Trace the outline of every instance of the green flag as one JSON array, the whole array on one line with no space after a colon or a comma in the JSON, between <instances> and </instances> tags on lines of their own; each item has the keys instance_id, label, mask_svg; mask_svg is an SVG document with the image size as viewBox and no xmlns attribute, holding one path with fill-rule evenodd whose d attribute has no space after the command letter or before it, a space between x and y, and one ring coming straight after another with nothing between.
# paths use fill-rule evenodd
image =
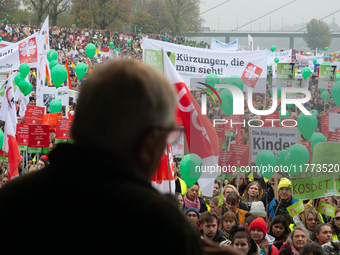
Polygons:
<instances>
[{"instance_id":1,"label":"green flag","mask_svg":"<svg viewBox=\"0 0 340 255\"><path fill-rule=\"evenodd\" d=\"M224 195L222 193L219 197L218 195L218 207L222 205L223 205L224 200L223 202Z\"/></svg>"},{"instance_id":2,"label":"green flag","mask_svg":"<svg viewBox=\"0 0 340 255\"><path fill-rule=\"evenodd\" d=\"M305 209L303 205L303 200L299 200L299 201L295 203L288 207L287 206L287 211L288 211L291 217L293 217L303 212Z\"/></svg>"},{"instance_id":3,"label":"green flag","mask_svg":"<svg viewBox=\"0 0 340 255\"><path fill-rule=\"evenodd\" d=\"M322 202L321 201L318 209L318 211L319 213L327 215L333 218L334 218L335 214L335 212L336 208L332 206Z\"/></svg>"}]
</instances>

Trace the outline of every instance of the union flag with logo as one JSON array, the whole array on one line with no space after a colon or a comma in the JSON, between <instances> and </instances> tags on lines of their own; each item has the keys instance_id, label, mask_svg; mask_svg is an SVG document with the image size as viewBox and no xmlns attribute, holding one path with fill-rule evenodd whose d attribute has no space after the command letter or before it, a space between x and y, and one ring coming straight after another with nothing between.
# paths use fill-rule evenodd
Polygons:
<instances>
[{"instance_id":1,"label":"union flag with logo","mask_svg":"<svg viewBox=\"0 0 340 255\"><path fill-rule=\"evenodd\" d=\"M249 62L244 71L241 77L243 81L244 84L252 88L254 88L263 70L261 68L250 62Z\"/></svg>"},{"instance_id":2,"label":"union flag with logo","mask_svg":"<svg viewBox=\"0 0 340 255\"><path fill-rule=\"evenodd\" d=\"M23 42L19 44L19 56L20 64L23 63L33 63L37 62L37 46L36 37L31 37L31 38L26 40Z\"/></svg>"}]
</instances>

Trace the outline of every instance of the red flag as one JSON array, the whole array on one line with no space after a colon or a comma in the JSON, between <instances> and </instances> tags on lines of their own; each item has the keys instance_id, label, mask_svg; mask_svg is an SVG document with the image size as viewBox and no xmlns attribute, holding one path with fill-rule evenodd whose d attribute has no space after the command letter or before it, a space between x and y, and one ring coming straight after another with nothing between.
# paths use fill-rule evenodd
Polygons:
<instances>
[{"instance_id":1,"label":"red flag","mask_svg":"<svg viewBox=\"0 0 340 255\"><path fill-rule=\"evenodd\" d=\"M190 153L197 154L202 160L204 166L211 166L216 167L218 164L219 147L217 134L213 126L206 115L202 115L200 107L184 82L175 69L164 50L163 51L163 67L165 75L176 88L178 92L177 97L177 104L180 116L182 120ZM200 186L201 191L204 196L212 196L213 192L214 179L221 173L216 172L214 173L207 171L203 173L198 181Z\"/></svg>"},{"instance_id":2,"label":"red flag","mask_svg":"<svg viewBox=\"0 0 340 255\"><path fill-rule=\"evenodd\" d=\"M18 175L19 174L18 170L18 166L21 160L21 158L19 150L17 143L16 137L8 111L6 113L6 117L4 137L4 142L3 147L5 152L8 153L8 178L9 180L13 177Z\"/></svg>"},{"instance_id":3,"label":"red flag","mask_svg":"<svg viewBox=\"0 0 340 255\"><path fill-rule=\"evenodd\" d=\"M70 90L72 90L72 84L69 71L68 62L69 61L65 61L65 67L67 71L67 82Z\"/></svg>"},{"instance_id":4,"label":"red flag","mask_svg":"<svg viewBox=\"0 0 340 255\"><path fill-rule=\"evenodd\" d=\"M91 66L90 61L88 58L88 69L89 67L88 72L90 74L92 74Z\"/></svg>"},{"instance_id":5,"label":"red flag","mask_svg":"<svg viewBox=\"0 0 340 255\"><path fill-rule=\"evenodd\" d=\"M175 192L175 181L173 169L173 157L172 146L170 143L168 146L168 151L165 149L160 160L157 170L153 176L152 179L152 186L156 189L161 193L170 193L169 186L169 180L170 178L171 193L174 194ZM168 161L167 159L167 153L169 153ZM169 174L169 166L170 168L170 177Z\"/></svg>"}]
</instances>

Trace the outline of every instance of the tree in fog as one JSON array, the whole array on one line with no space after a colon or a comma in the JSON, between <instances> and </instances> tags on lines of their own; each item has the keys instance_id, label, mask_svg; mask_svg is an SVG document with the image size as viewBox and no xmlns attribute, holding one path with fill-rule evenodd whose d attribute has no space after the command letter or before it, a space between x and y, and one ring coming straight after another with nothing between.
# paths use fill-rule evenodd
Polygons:
<instances>
[{"instance_id":1,"label":"tree in fog","mask_svg":"<svg viewBox=\"0 0 340 255\"><path fill-rule=\"evenodd\" d=\"M323 49L329 46L331 42L332 38L331 32L329 27L328 24L321 20L313 19L311 21L307 23L307 31L304 35L303 39L307 44L308 48L313 49L313 50L318 47L318 48Z\"/></svg>"}]
</instances>

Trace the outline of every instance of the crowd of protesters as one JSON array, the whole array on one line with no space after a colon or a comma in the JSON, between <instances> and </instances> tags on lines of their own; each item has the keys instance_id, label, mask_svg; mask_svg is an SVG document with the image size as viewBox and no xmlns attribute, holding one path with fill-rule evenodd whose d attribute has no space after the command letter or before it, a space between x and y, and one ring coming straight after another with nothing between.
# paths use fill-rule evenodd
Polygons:
<instances>
[{"instance_id":1,"label":"crowd of protesters","mask_svg":"<svg viewBox=\"0 0 340 255\"><path fill-rule=\"evenodd\" d=\"M259 254L276 255L311 255L340 254L340 197L330 196L303 202L305 211L292 218L286 208L297 202L292 195L292 182L285 176L280 176L276 183L273 178L267 180L260 176L256 176L252 181L245 175L233 176L232 180L222 182L215 180L213 197L209 198L201 196L198 182L190 187L186 186L180 175L179 168L180 163L174 158L174 167L176 178L176 197L179 203L179 208L192 224L196 226L202 238L206 238L224 246L231 246L238 250L241 255ZM129 58L142 61L142 41L144 36L154 39L180 44L198 44L204 47L209 47L205 42L188 42L185 38L151 34L126 33L104 30L50 27L50 48L57 50L60 63L68 62L71 74L73 87L76 91L81 89L81 84L75 78L73 65L86 59L85 48L88 43L95 43L98 49L103 50L110 47L109 43L113 42L114 48L119 50L120 58ZM318 122L317 132L321 132L321 116L326 114L336 106L331 96L325 100L322 96L315 74L309 77L309 88L312 97L305 107L309 110L316 110ZM37 31L37 26L10 25L1 28L2 40L10 42L16 42L27 37L23 30L27 28L30 33ZM18 167L19 173L36 171L37 165L40 170L48 165L48 155L42 155L37 163L31 156L22 159ZM271 83L268 74L267 89L265 94L257 93L253 95L254 108L261 110L268 109L272 106ZM221 108L208 97L208 119L222 119L226 117ZM334 218L318 213L318 205L321 201L337 208ZM246 100L244 120L259 119L258 115L250 114ZM299 111L293 107L287 109L289 113L289 118L297 119ZM54 148L55 130L50 129L50 150ZM104 61L103 58L92 59L92 68ZM248 144L248 130L247 125L244 129L244 143ZM194 91L194 96L200 104L201 91ZM9 181L5 173L1 181L1 187ZM220 206L217 198L221 193L225 198ZM35 105L34 90L30 98L30 104ZM70 110L76 110L75 102L70 102ZM31 74L33 87L35 86L34 69ZM127 44L127 38L131 40L131 44ZM22 121L18 115L18 124ZM277 106L280 110L280 99Z\"/></svg>"}]
</instances>

